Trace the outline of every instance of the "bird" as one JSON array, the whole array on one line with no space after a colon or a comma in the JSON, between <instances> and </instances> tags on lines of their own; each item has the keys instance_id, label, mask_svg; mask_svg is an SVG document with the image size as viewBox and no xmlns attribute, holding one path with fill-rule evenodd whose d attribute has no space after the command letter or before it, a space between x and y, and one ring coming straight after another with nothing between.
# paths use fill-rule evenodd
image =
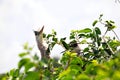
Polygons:
<instances>
[{"instance_id":1,"label":"bird","mask_svg":"<svg viewBox=\"0 0 120 80\"><path fill-rule=\"evenodd\" d=\"M79 43L76 42L78 41L73 40L75 41L71 41L69 44L69 46L71 50L71 52L73 52L77 53L78 56L82 54L81 49Z\"/></svg>"},{"instance_id":2,"label":"bird","mask_svg":"<svg viewBox=\"0 0 120 80\"><path fill-rule=\"evenodd\" d=\"M67 51L69 51L73 53L76 53L78 57L79 56L82 55L82 49L80 47L80 43L79 43L75 40L72 41L68 43L64 42L65 45L63 45L63 42L61 45L65 50L60 53L63 53Z\"/></svg>"},{"instance_id":3,"label":"bird","mask_svg":"<svg viewBox=\"0 0 120 80\"><path fill-rule=\"evenodd\" d=\"M38 48L41 54L41 60L48 59L50 58L49 54L47 52L47 46L44 45L43 36L44 25L40 30L36 31L34 31L34 33L35 35Z\"/></svg>"}]
</instances>

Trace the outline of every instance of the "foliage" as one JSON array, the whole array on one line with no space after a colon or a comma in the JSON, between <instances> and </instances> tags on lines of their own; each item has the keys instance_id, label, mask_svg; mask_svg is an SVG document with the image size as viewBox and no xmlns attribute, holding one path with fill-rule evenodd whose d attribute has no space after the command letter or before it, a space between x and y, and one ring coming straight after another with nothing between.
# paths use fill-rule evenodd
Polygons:
<instances>
[{"instance_id":1,"label":"foliage","mask_svg":"<svg viewBox=\"0 0 120 80\"><path fill-rule=\"evenodd\" d=\"M18 63L18 67L19 68L10 70L7 74L0 79L1 80L120 80L120 51L119 46L120 48L120 42L119 38L114 31L114 28L116 28L115 24L116 23L110 20L104 21L103 22L102 17L104 15L100 15L99 19L94 21L91 28L87 28L79 30L72 30L69 37L60 38L57 38L57 31L56 33L53 29L51 34L45 34L44 32L43 36L45 40L48 45L48 50L50 53L56 44L57 44L61 46L66 50L64 51L60 51L62 52L62 56L60 60L54 58L47 61L47 63L43 61L42 62L37 54L32 55L31 53L33 49L31 46L30 48L27 42L23 47L25 51L19 54L19 56L21 59ZM72 52L73 49L70 44L71 42L75 42L85 48L80 51L82 53L79 55L78 56L76 52ZM114 35L115 33L115 37L106 36L107 32L113 32ZM98 27L101 23L103 25L101 26L105 31L105 33L101 32L100 28ZM66 41L66 39L69 39L69 42Z\"/></svg>"}]
</instances>

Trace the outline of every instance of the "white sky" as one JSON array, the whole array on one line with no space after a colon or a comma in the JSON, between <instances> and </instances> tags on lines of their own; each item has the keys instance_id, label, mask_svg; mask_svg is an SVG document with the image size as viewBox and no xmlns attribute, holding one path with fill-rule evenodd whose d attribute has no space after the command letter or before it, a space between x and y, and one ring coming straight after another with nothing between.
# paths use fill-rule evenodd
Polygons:
<instances>
[{"instance_id":1,"label":"white sky","mask_svg":"<svg viewBox=\"0 0 120 80\"><path fill-rule=\"evenodd\" d=\"M18 57L18 53L22 51L22 46L25 42L29 42L30 45L36 45L35 39L33 31L44 25L45 25L45 33L50 33L52 29L55 29L57 32L59 37L64 37L70 34L70 30L75 29L81 29L85 27L91 27L92 22L96 19L98 19L98 18L101 13L104 14L104 19L109 19L115 21L117 26L119 26L120 26L120 5L119 3L115 3L114 0L0 0L0 58L0 73L10 70L12 68L16 67L17 63L19 59ZM119 33L120 29L120 27L118 27L116 30L117 33ZM37 47L34 48L37 49Z\"/></svg>"}]
</instances>

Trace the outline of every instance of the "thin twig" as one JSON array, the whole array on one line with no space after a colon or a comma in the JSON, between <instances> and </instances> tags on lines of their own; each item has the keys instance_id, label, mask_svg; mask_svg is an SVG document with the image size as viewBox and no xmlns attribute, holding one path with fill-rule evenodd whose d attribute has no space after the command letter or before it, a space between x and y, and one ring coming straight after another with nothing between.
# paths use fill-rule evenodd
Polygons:
<instances>
[{"instance_id":1,"label":"thin twig","mask_svg":"<svg viewBox=\"0 0 120 80\"><path fill-rule=\"evenodd\" d=\"M110 46L104 38L103 36L104 43L105 42L112 53L113 55L114 53L114 52Z\"/></svg>"},{"instance_id":2,"label":"thin twig","mask_svg":"<svg viewBox=\"0 0 120 80\"><path fill-rule=\"evenodd\" d=\"M107 34L108 30L109 29L107 29L103 36L103 38L104 42L105 42L112 53L113 55L114 53L114 52L110 46L105 39L105 35Z\"/></svg>"},{"instance_id":3,"label":"thin twig","mask_svg":"<svg viewBox=\"0 0 120 80\"><path fill-rule=\"evenodd\" d=\"M115 34L115 35L118 40L120 41L119 37L118 36L114 30L111 31Z\"/></svg>"},{"instance_id":4,"label":"thin twig","mask_svg":"<svg viewBox=\"0 0 120 80\"><path fill-rule=\"evenodd\" d=\"M106 30L103 36L104 38L106 34L107 34L108 30Z\"/></svg>"}]
</instances>

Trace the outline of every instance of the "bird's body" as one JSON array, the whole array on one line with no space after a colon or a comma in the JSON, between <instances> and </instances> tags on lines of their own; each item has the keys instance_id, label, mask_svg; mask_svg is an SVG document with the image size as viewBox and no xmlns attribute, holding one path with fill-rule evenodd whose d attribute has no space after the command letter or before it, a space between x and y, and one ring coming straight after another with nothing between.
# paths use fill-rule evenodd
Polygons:
<instances>
[{"instance_id":1,"label":"bird's body","mask_svg":"<svg viewBox=\"0 0 120 80\"><path fill-rule=\"evenodd\" d=\"M40 51L41 55L41 59L49 59L50 57L48 53L47 55L47 46L44 45L43 40L43 31L44 27L43 25L42 29L41 29L38 31L34 31L35 35L38 48Z\"/></svg>"},{"instance_id":2,"label":"bird's body","mask_svg":"<svg viewBox=\"0 0 120 80\"><path fill-rule=\"evenodd\" d=\"M78 41L74 41L69 43L71 50L71 52L73 52L77 53L78 57L81 53L81 49L79 45L80 44L76 42Z\"/></svg>"}]
</instances>

